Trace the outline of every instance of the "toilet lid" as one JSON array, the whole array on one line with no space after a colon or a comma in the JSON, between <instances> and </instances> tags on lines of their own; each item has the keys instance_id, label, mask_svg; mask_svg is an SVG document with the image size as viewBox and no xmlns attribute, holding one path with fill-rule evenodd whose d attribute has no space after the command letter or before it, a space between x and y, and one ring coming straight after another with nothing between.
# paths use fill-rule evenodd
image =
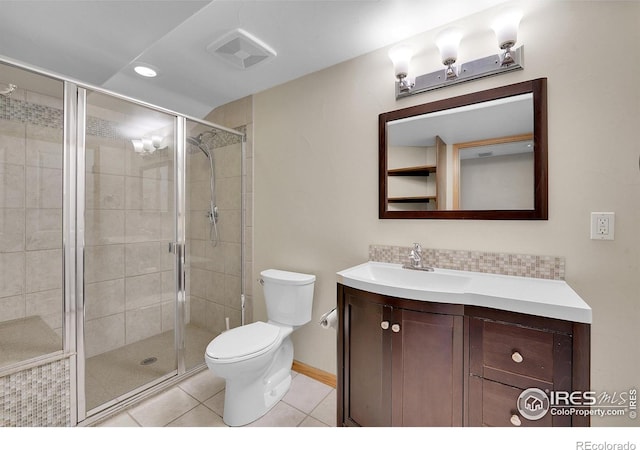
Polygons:
<instances>
[{"instance_id":1,"label":"toilet lid","mask_svg":"<svg viewBox=\"0 0 640 450\"><path fill-rule=\"evenodd\" d=\"M221 334L217 337L207 346L206 353L210 358L219 359L227 359L238 358L258 353L268 348L275 343L280 333L280 328L276 326L262 322L255 322L247 325L231 329Z\"/></svg>"}]
</instances>

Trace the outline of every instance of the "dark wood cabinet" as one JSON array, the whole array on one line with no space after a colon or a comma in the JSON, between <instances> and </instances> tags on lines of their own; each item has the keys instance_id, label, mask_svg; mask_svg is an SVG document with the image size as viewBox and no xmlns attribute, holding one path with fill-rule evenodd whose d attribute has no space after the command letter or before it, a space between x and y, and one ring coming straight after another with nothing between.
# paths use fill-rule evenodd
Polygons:
<instances>
[{"instance_id":1,"label":"dark wood cabinet","mask_svg":"<svg viewBox=\"0 0 640 450\"><path fill-rule=\"evenodd\" d=\"M345 317L349 331L348 337L349 343L345 350L348 363L346 369L346 376L351 382L344 386L346 408L348 412L348 420L355 425L366 426L389 426L391 422L391 366L390 362L391 338L390 334L381 328L380 324L384 321L389 321L390 310L383 304L366 300L360 300L352 296L348 296L345 307Z\"/></svg>"},{"instance_id":2,"label":"dark wood cabinet","mask_svg":"<svg viewBox=\"0 0 640 450\"><path fill-rule=\"evenodd\" d=\"M589 426L589 419L584 417L547 414L536 420L528 420L517 410L517 399L524 389L536 388L546 393L553 391L589 391L589 325L480 308L468 308L469 356L468 425L476 426Z\"/></svg>"},{"instance_id":3,"label":"dark wood cabinet","mask_svg":"<svg viewBox=\"0 0 640 450\"><path fill-rule=\"evenodd\" d=\"M407 300L363 291L338 284L338 426L589 426L589 417L548 415L536 420L527 420L517 410L517 399L527 388L537 388L543 391L589 391L590 325L466 305Z\"/></svg>"},{"instance_id":4,"label":"dark wood cabinet","mask_svg":"<svg viewBox=\"0 0 640 450\"><path fill-rule=\"evenodd\" d=\"M341 307L342 331L342 383L339 382L340 396L343 401L341 424L359 426L462 426L463 370L463 317L442 311L440 307L430 308L431 303L422 303L426 307L415 311L407 307L414 306L401 300L344 287Z\"/></svg>"},{"instance_id":5,"label":"dark wood cabinet","mask_svg":"<svg viewBox=\"0 0 640 450\"><path fill-rule=\"evenodd\" d=\"M459 315L423 312L394 308L392 322L399 325L398 333L392 330L392 426L462 426L463 370L462 364L463 348L463 317Z\"/></svg>"}]
</instances>

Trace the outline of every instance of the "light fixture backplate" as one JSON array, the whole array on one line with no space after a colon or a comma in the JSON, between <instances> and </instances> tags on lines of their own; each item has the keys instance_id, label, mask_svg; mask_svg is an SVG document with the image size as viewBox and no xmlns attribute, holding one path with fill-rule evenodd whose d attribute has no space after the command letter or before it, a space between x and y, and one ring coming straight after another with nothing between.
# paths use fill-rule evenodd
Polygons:
<instances>
[{"instance_id":1,"label":"light fixture backplate","mask_svg":"<svg viewBox=\"0 0 640 450\"><path fill-rule=\"evenodd\" d=\"M517 70L522 70L524 67L524 46L521 46L516 49L511 49L511 55L514 59L514 63L504 66L501 65L501 56L498 54L481 58L461 64L458 69L458 77L448 80L446 78L446 68L427 74L416 76L414 87L408 91L401 91L396 82L396 99L405 97L437 89L448 86Z\"/></svg>"}]
</instances>

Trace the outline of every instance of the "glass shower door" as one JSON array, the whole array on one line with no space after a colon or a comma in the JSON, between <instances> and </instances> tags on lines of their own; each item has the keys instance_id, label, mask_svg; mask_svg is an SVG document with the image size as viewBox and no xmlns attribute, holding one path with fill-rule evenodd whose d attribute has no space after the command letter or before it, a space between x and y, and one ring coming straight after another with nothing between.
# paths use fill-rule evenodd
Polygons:
<instances>
[{"instance_id":1,"label":"glass shower door","mask_svg":"<svg viewBox=\"0 0 640 450\"><path fill-rule=\"evenodd\" d=\"M104 409L123 397L130 395L177 373L174 327L176 306L176 257L170 250L176 239L176 222L174 164L176 123L175 116L97 92L88 92L86 98L84 170L84 314L83 328L85 412Z\"/></svg>"}]
</instances>

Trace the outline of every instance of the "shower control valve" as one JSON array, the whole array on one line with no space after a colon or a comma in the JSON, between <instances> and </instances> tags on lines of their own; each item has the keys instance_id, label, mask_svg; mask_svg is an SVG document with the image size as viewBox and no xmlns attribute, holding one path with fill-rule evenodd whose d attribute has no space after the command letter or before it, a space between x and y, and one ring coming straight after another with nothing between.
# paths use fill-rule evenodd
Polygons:
<instances>
[{"instance_id":1,"label":"shower control valve","mask_svg":"<svg viewBox=\"0 0 640 450\"><path fill-rule=\"evenodd\" d=\"M209 219L210 223L217 223L219 215L217 206L214 206L211 211L209 211L206 213L206 217Z\"/></svg>"}]
</instances>

